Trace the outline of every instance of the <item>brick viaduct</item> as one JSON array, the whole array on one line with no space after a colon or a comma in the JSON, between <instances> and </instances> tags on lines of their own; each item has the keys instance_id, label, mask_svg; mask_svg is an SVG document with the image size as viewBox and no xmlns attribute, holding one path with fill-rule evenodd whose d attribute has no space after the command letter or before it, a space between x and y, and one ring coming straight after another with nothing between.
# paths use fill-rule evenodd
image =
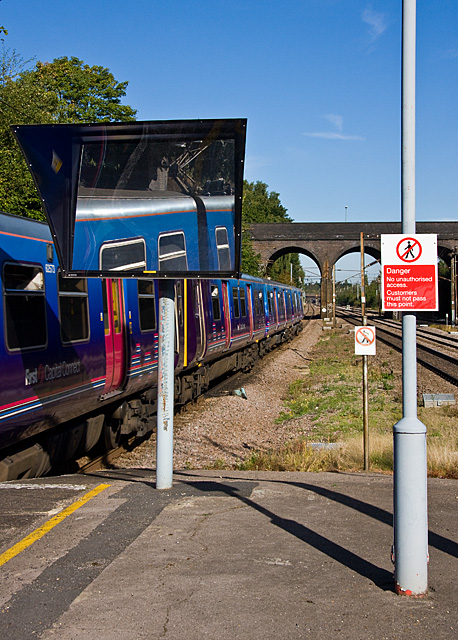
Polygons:
<instances>
[{"instance_id":1,"label":"brick viaduct","mask_svg":"<svg viewBox=\"0 0 458 640\"><path fill-rule=\"evenodd\" d=\"M400 222L383 222L363 223L353 222L351 223L318 223L254 224L249 227L254 251L259 254L266 273L268 273L269 265L284 254L295 253L305 254L315 261L321 272L321 307L329 310L332 306L332 267L341 257L350 253L360 251L360 233L364 234L364 251L375 259L380 259L380 234L402 233ZM416 222L416 233L421 234L432 233L438 235L438 256L450 265L452 253L456 253L458 245L458 222ZM327 316L328 310L321 314Z\"/></svg>"}]
</instances>

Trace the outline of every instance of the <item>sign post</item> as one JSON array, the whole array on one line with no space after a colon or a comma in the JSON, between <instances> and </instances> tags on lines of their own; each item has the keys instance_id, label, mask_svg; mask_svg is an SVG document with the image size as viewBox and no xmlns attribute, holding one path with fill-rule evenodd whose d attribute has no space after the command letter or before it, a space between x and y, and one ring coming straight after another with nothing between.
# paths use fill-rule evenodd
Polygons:
<instances>
[{"instance_id":1,"label":"sign post","mask_svg":"<svg viewBox=\"0 0 458 640\"><path fill-rule=\"evenodd\" d=\"M363 365L363 432L364 454L364 470L369 471L369 407L368 394L368 364L367 355L376 355L376 329L372 326L365 325L355 327L355 355L362 355Z\"/></svg>"}]
</instances>

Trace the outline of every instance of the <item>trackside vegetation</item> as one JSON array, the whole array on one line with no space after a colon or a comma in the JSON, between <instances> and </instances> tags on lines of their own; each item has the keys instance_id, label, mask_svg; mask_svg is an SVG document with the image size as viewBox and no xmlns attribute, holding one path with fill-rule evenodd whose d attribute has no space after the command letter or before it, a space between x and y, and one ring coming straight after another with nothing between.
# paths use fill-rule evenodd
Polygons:
<instances>
[{"instance_id":1,"label":"trackside vegetation","mask_svg":"<svg viewBox=\"0 0 458 640\"><path fill-rule=\"evenodd\" d=\"M21 124L56 124L82 122L111 122L135 120L136 110L121 103L126 94L128 82L118 82L107 68L100 66L90 66L75 57L61 57L49 62L37 62L33 65L34 60L25 60L14 50L6 48L4 42L0 52L0 210L13 214L44 220L45 216L28 168L11 131L11 126Z\"/></svg>"},{"instance_id":2,"label":"trackside vegetation","mask_svg":"<svg viewBox=\"0 0 458 640\"><path fill-rule=\"evenodd\" d=\"M284 408L276 421L294 420L302 416L309 416L310 430L298 434L297 440L275 450L255 452L238 467L245 470L323 471L360 471L363 467L362 380L361 358L354 356L353 334L337 330L331 335L327 334L315 347L312 353L309 372L291 384L284 402ZM390 363L394 361L386 348L381 356L371 357L369 361L369 432L370 470L391 474L393 467L392 457L393 445L392 427L402 417L401 371L393 371ZM431 408L418 407L419 418L427 428L428 476L458 478L458 434L456 428L458 416L458 406Z\"/></svg>"}]
</instances>

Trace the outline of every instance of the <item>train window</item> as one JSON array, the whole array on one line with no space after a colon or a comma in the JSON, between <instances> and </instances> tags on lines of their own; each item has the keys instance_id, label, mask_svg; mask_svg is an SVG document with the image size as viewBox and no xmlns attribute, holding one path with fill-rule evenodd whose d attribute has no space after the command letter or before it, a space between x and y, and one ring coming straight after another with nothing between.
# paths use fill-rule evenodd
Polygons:
<instances>
[{"instance_id":1,"label":"train window","mask_svg":"<svg viewBox=\"0 0 458 640\"><path fill-rule=\"evenodd\" d=\"M159 270L178 271L187 270L187 254L186 249L185 236L183 232L175 232L173 233L161 234L158 239L159 255Z\"/></svg>"},{"instance_id":2,"label":"train window","mask_svg":"<svg viewBox=\"0 0 458 640\"><path fill-rule=\"evenodd\" d=\"M5 307L6 341L9 350L16 350L45 347L47 341L46 312L43 269L38 265L5 264L3 272L3 284Z\"/></svg>"},{"instance_id":3,"label":"train window","mask_svg":"<svg viewBox=\"0 0 458 640\"><path fill-rule=\"evenodd\" d=\"M233 287L232 291L233 293L234 318L239 318L240 316L239 296L239 292L237 287Z\"/></svg>"},{"instance_id":4,"label":"train window","mask_svg":"<svg viewBox=\"0 0 458 640\"><path fill-rule=\"evenodd\" d=\"M230 270L231 268L230 248L229 247L228 235L226 227L217 227L215 230L217 250L219 269L223 271Z\"/></svg>"},{"instance_id":5,"label":"train window","mask_svg":"<svg viewBox=\"0 0 458 640\"><path fill-rule=\"evenodd\" d=\"M156 320L156 306L154 286L154 280L143 280L139 279L137 283L139 310L139 320L141 332L155 331L157 327Z\"/></svg>"},{"instance_id":6,"label":"train window","mask_svg":"<svg viewBox=\"0 0 458 640\"><path fill-rule=\"evenodd\" d=\"M272 302L273 294L271 291L270 294L268 296L268 305L269 315L272 315L273 311Z\"/></svg>"},{"instance_id":7,"label":"train window","mask_svg":"<svg viewBox=\"0 0 458 640\"><path fill-rule=\"evenodd\" d=\"M257 293L257 291L254 291L254 295L253 298L255 314L257 317L259 314L259 301Z\"/></svg>"},{"instance_id":8,"label":"train window","mask_svg":"<svg viewBox=\"0 0 458 640\"><path fill-rule=\"evenodd\" d=\"M122 303L120 295L119 285L117 280L114 278L111 282L112 296L111 302L112 306L112 317L114 332L118 334L122 333Z\"/></svg>"},{"instance_id":9,"label":"train window","mask_svg":"<svg viewBox=\"0 0 458 640\"><path fill-rule=\"evenodd\" d=\"M104 330L105 336L110 335L110 323L108 309L107 285L107 284L107 280L102 281L102 285L103 307Z\"/></svg>"},{"instance_id":10,"label":"train window","mask_svg":"<svg viewBox=\"0 0 458 640\"><path fill-rule=\"evenodd\" d=\"M240 313L243 318L247 315L246 296L245 290L244 288L240 288Z\"/></svg>"},{"instance_id":11,"label":"train window","mask_svg":"<svg viewBox=\"0 0 458 640\"><path fill-rule=\"evenodd\" d=\"M259 309L260 315L265 315L265 311L263 299L263 292L261 291L259 291Z\"/></svg>"},{"instance_id":12,"label":"train window","mask_svg":"<svg viewBox=\"0 0 458 640\"><path fill-rule=\"evenodd\" d=\"M61 340L63 344L88 340L89 336L88 303L87 280L83 279L64 278L60 271L58 274L58 294Z\"/></svg>"},{"instance_id":13,"label":"train window","mask_svg":"<svg viewBox=\"0 0 458 640\"><path fill-rule=\"evenodd\" d=\"M116 271L137 270L145 271L146 267L146 247L144 238L131 239L115 242L107 242L102 245L100 251L100 270Z\"/></svg>"},{"instance_id":14,"label":"train window","mask_svg":"<svg viewBox=\"0 0 458 640\"><path fill-rule=\"evenodd\" d=\"M212 284L211 289L212 306L213 314L213 318L214 322L221 320L221 312L219 292L218 286Z\"/></svg>"}]
</instances>

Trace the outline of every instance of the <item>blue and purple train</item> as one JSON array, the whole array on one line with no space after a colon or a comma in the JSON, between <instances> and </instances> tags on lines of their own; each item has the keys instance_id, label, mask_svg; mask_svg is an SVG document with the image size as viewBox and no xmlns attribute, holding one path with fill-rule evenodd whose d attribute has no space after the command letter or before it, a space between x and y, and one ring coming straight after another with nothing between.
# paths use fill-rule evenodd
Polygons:
<instances>
[{"instance_id":1,"label":"blue and purple train","mask_svg":"<svg viewBox=\"0 0 458 640\"><path fill-rule=\"evenodd\" d=\"M157 397L158 325L157 311L158 281L153 279L89 278L62 278L48 224L0 213L0 269L2 285L0 300L1 327L0 346L1 397L0 402L0 481L44 475L64 461L83 455L98 444L109 448L114 446L123 434L144 435L153 429ZM249 369L257 359L276 345L291 338L301 330L303 314L301 292L296 288L245 275L242 279L175 280L176 327L175 352L175 403L182 406L207 389L212 381L231 371Z\"/></svg>"}]
</instances>

